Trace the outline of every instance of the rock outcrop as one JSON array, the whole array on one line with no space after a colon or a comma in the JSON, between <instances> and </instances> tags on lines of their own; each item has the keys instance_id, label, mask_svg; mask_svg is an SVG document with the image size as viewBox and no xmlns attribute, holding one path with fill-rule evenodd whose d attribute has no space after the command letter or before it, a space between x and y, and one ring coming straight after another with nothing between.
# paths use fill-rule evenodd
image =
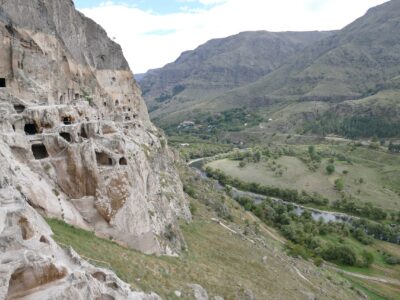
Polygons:
<instances>
[{"instance_id":1,"label":"rock outcrop","mask_svg":"<svg viewBox=\"0 0 400 300\"><path fill-rule=\"evenodd\" d=\"M77 299L137 299L112 273L97 270L66 254L51 240L51 232L40 215L61 219L70 224L94 231L97 235L112 239L121 244L147 253L177 255L185 244L178 225L179 218L189 221L191 216L174 163L174 155L168 148L161 132L150 122L145 105L120 47L108 38L104 30L75 10L71 0L2 0L0 8L0 162L1 169L0 202L0 231L1 295L13 298L36 291L39 295L44 286L50 285L45 292L52 299L60 299L57 295L68 295L69 300L84 291L89 298L76 296ZM89 275L94 272L103 272L105 281Z\"/></svg>"},{"instance_id":2,"label":"rock outcrop","mask_svg":"<svg viewBox=\"0 0 400 300\"><path fill-rule=\"evenodd\" d=\"M112 238L121 243L148 253L167 254L177 254L184 243L176 222L179 217L189 220L190 216L181 185L173 164L173 158L162 135L150 122L146 108L132 74L119 46L109 39L102 28L76 11L71 1L24 1L5 1L0 10L0 40L2 44L0 55L0 76L4 81L4 87L0 88L1 140L6 152L4 156L9 160L18 162L20 170L15 177L15 183L33 206L50 217L62 218L69 223L94 230L100 235Z\"/></svg>"},{"instance_id":3,"label":"rock outcrop","mask_svg":"<svg viewBox=\"0 0 400 300\"><path fill-rule=\"evenodd\" d=\"M15 170L6 166L5 160L1 157L0 164L2 172L0 179L0 299L28 299L32 300L75 299L113 299L118 300L133 299L155 300L160 299L157 295L132 292L129 286L123 282L113 273L107 270L94 267L82 259L71 249L67 251L62 250L51 238L51 230L40 215L29 205L24 195L14 187L12 181L15 175Z\"/></svg>"}]
</instances>

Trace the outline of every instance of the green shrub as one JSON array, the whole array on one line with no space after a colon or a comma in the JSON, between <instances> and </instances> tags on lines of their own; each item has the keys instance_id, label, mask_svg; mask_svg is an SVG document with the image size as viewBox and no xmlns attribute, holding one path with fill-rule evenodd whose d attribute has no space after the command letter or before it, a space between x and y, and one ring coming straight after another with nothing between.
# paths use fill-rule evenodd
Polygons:
<instances>
[{"instance_id":1,"label":"green shrub","mask_svg":"<svg viewBox=\"0 0 400 300\"><path fill-rule=\"evenodd\" d=\"M197 210L197 208L194 203L190 203L189 206L190 211L192 215L196 215L195 214Z\"/></svg>"},{"instance_id":2,"label":"green shrub","mask_svg":"<svg viewBox=\"0 0 400 300\"><path fill-rule=\"evenodd\" d=\"M356 264L357 260L357 256L354 250L351 248L345 245L329 245L322 253L322 257L326 260L335 262L346 265L353 266Z\"/></svg>"},{"instance_id":3,"label":"green shrub","mask_svg":"<svg viewBox=\"0 0 400 300\"><path fill-rule=\"evenodd\" d=\"M342 191L344 188L344 180L341 178L339 178L335 180L335 189L339 191Z\"/></svg>"},{"instance_id":4,"label":"green shrub","mask_svg":"<svg viewBox=\"0 0 400 300\"><path fill-rule=\"evenodd\" d=\"M365 250L363 250L362 255L361 253L363 261L362 264L363 267L369 267L374 261L374 257L372 253Z\"/></svg>"},{"instance_id":5,"label":"green shrub","mask_svg":"<svg viewBox=\"0 0 400 300\"><path fill-rule=\"evenodd\" d=\"M390 255L386 255L388 254L384 255L384 260L387 264L391 265L395 265L400 264L400 258L398 257L397 257Z\"/></svg>"},{"instance_id":6,"label":"green shrub","mask_svg":"<svg viewBox=\"0 0 400 300\"><path fill-rule=\"evenodd\" d=\"M327 173L330 175L334 173L335 171L335 166L333 164L329 164L326 168Z\"/></svg>"},{"instance_id":7,"label":"green shrub","mask_svg":"<svg viewBox=\"0 0 400 300\"><path fill-rule=\"evenodd\" d=\"M314 263L317 267L321 267L323 264L323 259L321 257L317 257L314 259Z\"/></svg>"},{"instance_id":8,"label":"green shrub","mask_svg":"<svg viewBox=\"0 0 400 300\"><path fill-rule=\"evenodd\" d=\"M195 199L197 199L197 195L195 190L192 186L188 185L184 185L183 188L184 192L190 196L191 197Z\"/></svg>"}]
</instances>

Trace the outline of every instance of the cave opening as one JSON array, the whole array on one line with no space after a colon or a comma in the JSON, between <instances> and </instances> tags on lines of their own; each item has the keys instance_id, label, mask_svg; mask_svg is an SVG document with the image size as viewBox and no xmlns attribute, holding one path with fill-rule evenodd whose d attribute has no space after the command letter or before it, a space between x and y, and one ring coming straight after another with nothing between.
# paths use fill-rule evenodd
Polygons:
<instances>
[{"instance_id":1,"label":"cave opening","mask_svg":"<svg viewBox=\"0 0 400 300\"><path fill-rule=\"evenodd\" d=\"M60 135L62 138L69 142L72 142L72 139L70 133L66 132L61 132Z\"/></svg>"},{"instance_id":2,"label":"cave opening","mask_svg":"<svg viewBox=\"0 0 400 300\"><path fill-rule=\"evenodd\" d=\"M88 137L87 133L84 127L82 125L81 128L81 134L80 132L81 137L87 139Z\"/></svg>"},{"instance_id":3,"label":"cave opening","mask_svg":"<svg viewBox=\"0 0 400 300\"><path fill-rule=\"evenodd\" d=\"M72 118L69 116L65 116L67 117L63 117L63 123L66 125L71 125L72 123Z\"/></svg>"},{"instance_id":4,"label":"cave opening","mask_svg":"<svg viewBox=\"0 0 400 300\"><path fill-rule=\"evenodd\" d=\"M14 104L14 109L17 113L21 113L25 110L25 106L20 104L16 104L15 106Z\"/></svg>"},{"instance_id":5,"label":"cave opening","mask_svg":"<svg viewBox=\"0 0 400 300\"><path fill-rule=\"evenodd\" d=\"M113 166L114 164L114 160L105 153L103 152L97 152L96 150L96 160L98 165L105 166Z\"/></svg>"},{"instance_id":6,"label":"cave opening","mask_svg":"<svg viewBox=\"0 0 400 300\"><path fill-rule=\"evenodd\" d=\"M6 86L6 79L4 78L0 78L0 88L5 88Z\"/></svg>"},{"instance_id":7,"label":"cave opening","mask_svg":"<svg viewBox=\"0 0 400 300\"><path fill-rule=\"evenodd\" d=\"M120 158L119 163L121 165L127 165L127 159L125 157L121 157L123 158Z\"/></svg>"},{"instance_id":8,"label":"cave opening","mask_svg":"<svg viewBox=\"0 0 400 300\"><path fill-rule=\"evenodd\" d=\"M26 134L27 135L34 135L38 133L37 126L33 123L28 123L24 125L24 130Z\"/></svg>"},{"instance_id":9,"label":"cave opening","mask_svg":"<svg viewBox=\"0 0 400 300\"><path fill-rule=\"evenodd\" d=\"M46 148L43 144L34 144L36 145L32 145L32 152L36 160L40 160L49 157L49 155Z\"/></svg>"}]
</instances>

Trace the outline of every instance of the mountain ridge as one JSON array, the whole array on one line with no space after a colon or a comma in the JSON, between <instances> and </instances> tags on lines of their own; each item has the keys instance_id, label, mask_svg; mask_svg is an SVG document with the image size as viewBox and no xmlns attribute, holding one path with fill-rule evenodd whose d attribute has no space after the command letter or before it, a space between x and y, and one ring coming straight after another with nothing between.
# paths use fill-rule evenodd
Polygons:
<instances>
[{"instance_id":1,"label":"mountain ridge","mask_svg":"<svg viewBox=\"0 0 400 300\"><path fill-rule=\"evenodd\" d=\"M332 34L331 32L286 32L278 33L262 31L244 32L225 38L212 40L191 51L184 52L174 63L168 64L163 68L148 71L140 83L144 97L153 116L157 116L159 111L168 111L169 102L176 101L190 106L193 98L202 101L220 94L235 87L252 82L280 66L286 59L310 43L323 37Z\"/></svg>"},{"instance_id":2,"label":"mountain ridge","mask_svg":"<svg viewBox=\"0 0 400 300\"><path fill-rule=\"evenodd\" d=\"M271 118L269 115L279 106L297 103L300 111L302 103L315 103L325 108L317 113L313 110L306 113L308 117L312 116L314 120L325 117L324 112L346 111L342 108L346 101L355 101L377 95L387 95L390 89L397 91L400 71L398 67L400 60L399 54L400 38L398 34L400 3L396 1L390 1L370 9L367 13L339 31L333 32L329 35L310 44L286 59L282 64L267 74L250 83L234 87L217 95L212 95L207 92L205 98L194 96L195 100L191 101L189 105L185 105L185 99L176 100L173 96L170 104L160 105L160 109L150 110L152 118L162 127L167 128L188 118L195 119L200 115L231 110L246 107L258 111L262 110L265 121ZM355 102L354 113L348 116L341 114L340 118L352 118L358 109ZM282 127L283 122L287 122L286 116L275 126L271 124L273 128ZM145 95L145 99L152 107L153 100ZM303 125L299 125L295 128L289 129L298 131L303 129ZM376 109L374 113L376 118L383 117ZM385 106L386 96L382 96L381 104ZM299 117L292 114L289 118Z\"/></svg>"}]
</instances>

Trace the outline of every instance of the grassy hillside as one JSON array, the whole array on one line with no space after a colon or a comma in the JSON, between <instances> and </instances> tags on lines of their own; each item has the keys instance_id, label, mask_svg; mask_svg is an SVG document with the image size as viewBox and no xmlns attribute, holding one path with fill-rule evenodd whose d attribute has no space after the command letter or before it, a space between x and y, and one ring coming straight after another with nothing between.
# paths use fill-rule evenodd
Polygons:
<instances>
[{"instance_id":1,"label":"grassy hillside","mask_svg":"<svg viewBox=\"0 0 400 300\"><path fill-rule=\"evenodd\" d=\"M292 156L285 155L256 163L252 162L246 163L244 167L239 166L240 161L226 159L214 161L208 165L214 169L219 169L232 176L248 182L254 182L265 185L306 191L310 193L316 192L326 197L332 202L340 198L343 192L354 196L364 202L370 202L382 208L400 211L400 183L396 174L400 168L400 156L378 150L366 149L362 147L321 145L317 147L317 152L336 153L322 158L320 163L311 169L309 163L306 159L308 150L306 146L291 146L294 150ZM342 191L338 191L335 187L336 179L343 179L344 187ZM327 174L326 167L331 164L336 168L331 174ZM329 162L333 159L333 163Z\"/></svg>"},{"instance_id":2,"label":"grassy hillside","mask_svg":"<svg viewBox=\"0 0 400 300\"><path fill-rule=\"evenodd\" d=\"M261 38L254 34L254 43L250 43L237 37L227 38L226 43L231 46L228 41L235 40L236 50L245 48L251 58L247 63L262 66L273 57L281 57L275 68L267 67L265 75L249 81L243 80L238 85L232 84L232 77L249 73L233 68L227 71L220 66L237 61L232 58L232 53L243 55L241 50L236 52L230 48L220 47L216 54L205 44L198 52L184 54L184 65L190 65L195 78L192 82L191 76L175 77L180 60L167 67L175 71L154 74L164 74L165 78L160 77L152 83L142 87L151 108L155 96L147 96L154 92L158 94L166 88L158 88L157 81L164 83L171 79L176 87L186 86L185 78L193 83L176 95L168 91L171 97L153 109L152 116L157 124L165 128L176 127L182 120L193 120L206 114L213 114L245 108L258 114L262 124L269 123L262 128L269 132L277 131L282 132L321 135L332 133L351 138L369 137L396 138L400 136L399 100L400 80L400 37L398 26L400 19L400 3L393 0L371 9L362 17L343 29L321 39L308 39L309 46L295 47L285 55L279 56L283 47L273 47L278 53L267 51L266 60L257 55ZM208 54L219 59L205 60ZM213 87L213 82L220 87L225 85L223 89ZM210 78L210 83L203 78Z\"/></svg>"},{"instance_id":3,"label":"grassy hillside","mask_svg":"<svg viewBox=\"0 0 400 300\"><path fill-rule=\"evenodd\" d=\"M137 289L157 292L165 299L177 299L173 291L181 291L183 299L194 299L187 283L198 283L205 287L211 296L218 295L228 299L247 299L245 295L253 294L257 299L307 299L311 295L325 299L354 299L361 290L368 293L365 287L355 288L340 276L326 268L318 268L312 263L286 256L281 244L282 238L272 229L247 212L222 191L215 191L213 183L201 180L190 171L183 170L185 189L191 196L191 208L195 218L192 223L181 225L187 244L187 248L180 257L162 257L150 256L119 246L112 241L95 237L92 233L77 229L55 220L48 220L53 230L55 240L62 245L69 245L91 262L111 268L124 280ZM227 228L212 220L218 218Z\"/></svg>"},{"instance_id":4,"label":"grassy hillside","mask_svg":"<svg viewBox=\"0 0 400 300\"><path fill-rule=\"evenodd\" d=\"M327 32L288 32L276 33L260 31L256 32L247 32L221 39L212 40L192 51L185 52L174 62L160 69L149 71L139 82L145 99L153 118L158 118L160 122L168 124L184 120L183 116L176 114L176 112L191 108L195 105L218 96L231 89L253 82L284 64L289 58L303 49L308 45L331 34Z\"/></svg>"},{"instance_id":5,"label":"grassy hillside","mask_svg":"<svg viewBox=\"0 0 400 300\"><path fill-rule=\"evenodd\" d=\"M288 102L293 104L295 114L298 106L301 110L302 102L327 102L329 106L321 111L310 109L305 119L312 124L317 120L323 120L319 123L324 125L325 131L311 130L316 133L326 133L332 132L350 136L371 136L375 134L385 137L399 136L398 130L384 132L373 129L369 131L370 127L399 127L400 122L398 111L398 83L400 55L398 50L400 46L400 36L396 27L399 20L400 3L396 1L389 2L372 9L364 16L335 34L321 41L316 42L286 64L252 84L230 91L216 99L210 100L208 104L212 106L214 110L222 110L246 103L249 106L273 106L277 103ZM369 118L375 120L358 125L364 130L354 131L345 128L347 123L351 122L350 118L355 116ZM327 125L326 119L340 128ZM340 103L346 100L353 100L348 102ZM331 118L327 115L327 109L330 114ZM315 128L322 127L317 124ZM353 124L358 124L357 119Z\"/></svg>"}]
</instances>

